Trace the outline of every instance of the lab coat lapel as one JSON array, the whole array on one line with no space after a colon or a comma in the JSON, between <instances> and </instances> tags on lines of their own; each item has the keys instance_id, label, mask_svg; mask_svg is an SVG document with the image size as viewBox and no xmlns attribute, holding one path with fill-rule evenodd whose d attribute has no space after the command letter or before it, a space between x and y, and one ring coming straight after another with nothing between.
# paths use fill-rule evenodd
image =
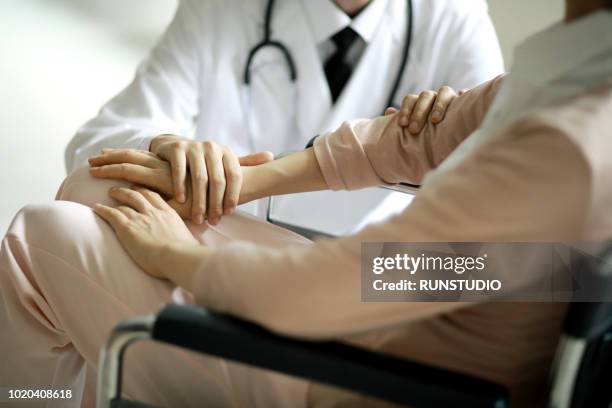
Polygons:
<instances>
[{"instance_id":1,"label":"lab coat lapel","mask_svg":"<svg viewBox=\"0 0 612 408\"><path fill-rule=\"evenodd\" d=\"M301 1L295 0L281 1L274 17L272 37L284 43L287 47L295 60L297 71L297 106L296 119L299 132L302 139L298 148L302 148L306 141L318 133L320 125L329 113L332 107L331 96L312 30L304 16L304 12Z\"/></svg>"},{"instance_id":2,"label":"lab coat lapel","mask_svg":"<svg viewBox=\"0 0 612 408\"><path fill-rule=\"evenodd\" d=\"M402 45L391 26L395 21L389 17L389 7L372 40L364 52L350 79L335 105L322 123L318 131L323 132L337 128L345 120L356 118L374 117L380 115L386 107L387 99L394 79L398 69Z\"/></svg>"},{"instance_id":3,"label":"lab coat lapel","mask_svg":"<svg viewBox=\"0 0 612 408\"><path fill-rule=\"evenodd\" d=\"M283 106L278 106L279 112L277 117L265 115L268 122L255 126L258 148L266 147L275 152L300 149L313 136L338 127L344 120L361 117L373 117L379 115L385 107L386 100L397 71L401 52L401 37L397 34L396 25L403 23L392 16L392 7L387 8L383 19L335 106L332 105L331 95L312 29L305 18L301 0L287 0L278 2L274 10L271 38L285 45L295 60L297 72L297 103L287 97L273 97L270 101L278 99ZM282 146L262 147L263 140L270 137L269 120L279 121L280 115L295 116L297 124L297 135L291 135L292 140ZM267 102L263 94L280 92L278 82L286 83L286 65L279 53L275 52L274 60L285 75L279 76L278 70L267 68L262 70L253 76L254 81L263 81L268 84L262 93L257 92L259 104ZM279 134L273 139L282 140L288 136ZM260 62L265 60L265 55L257 58ZM269 114L274 106L270 105Z\"/></svg>"}]
</instances>

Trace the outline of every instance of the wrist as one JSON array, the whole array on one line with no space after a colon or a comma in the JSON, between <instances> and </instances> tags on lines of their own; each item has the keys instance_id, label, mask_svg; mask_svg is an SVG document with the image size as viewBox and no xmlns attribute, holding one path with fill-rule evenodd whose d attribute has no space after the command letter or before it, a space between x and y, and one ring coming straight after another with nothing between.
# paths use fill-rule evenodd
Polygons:
<instances>
[{"instance_id":1,"label":"wrist","mask_svg":"<svg viewBox=\"0 0 612 408\"><path fill-rule=\"evenodd\" d=\"M258 193L257 189L258 190L257 186L261 187L261 180L257 180L258 176L258 173L261 173L261 168L264 164L256 166L243 166L241 167L243 178L242 185L239 198L239 204L244 204L259 198L264 196Z\"/></svg>"},{"instance_id":2,"label":"wrist","mask_svg":"<svg viewBox=\"0 0 612 408\"><path fill-rule=\"evenodd\" d=\"M164 277L179 286L189 291L193 289L193 284L194 278L198 271L200 265L211 250L196 243L192 244L181 242L177 242L163 245L157 253L161 265L166 265L161 273Z\"/></svg>"},{"instance_id":3,"label":"wrist","mask_svg":"<svg viewBox=\"0 0 612 408\"><path fill-rule=\"evenodd\" d=\"M256 166L242 167L243 175L243 182L239 200L240 204L264 197L276 195L322 190L328 188L326 184L315 156L312 149L308 149Z\"/></svg>"}]
</instances>

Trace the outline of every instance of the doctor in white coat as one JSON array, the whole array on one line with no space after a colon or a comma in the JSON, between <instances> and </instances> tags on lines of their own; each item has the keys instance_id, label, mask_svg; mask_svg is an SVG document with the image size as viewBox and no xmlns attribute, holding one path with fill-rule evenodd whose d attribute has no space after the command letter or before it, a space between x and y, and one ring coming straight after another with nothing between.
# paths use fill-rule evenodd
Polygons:
<instances>
[{"instance_id":1,"label":"doctor in white coat","mask_svg":"<svg viewBox=\"0 0 612 408\"><path fill-rule=\"evenodd\" d=\"M172 162L176 196L181 202L186 180L191 179L194 191L193 220L200 224L209 206L208 220L217 223L225 207L232 207L231 197L237 197L240 183L230 180L238 156L257 151L281 152L302 149L313 136L336 127L345 119L380 115L389 104L400 105L403 95L448 85L456 89L470 88L503 72L503 61L495 32L484 0L181 0L175 17L157 44L139 68L132 83L102 108L98 115L79 130L66 149L66 168L71 171L104 148L129 148L149 150ZM267 31L270 40L283 45L260 47L247 68L247 60L252 50L265 39ZM341 207L357 201L354 195L349 199L335 195ZM371 205L362 193L362 200L367 213ZM292 202L289 206L298 213L302 210ZM301 209L313 208L308 201ZM211 183L226 178L228 183ZM377 194L369 200L381 201ZM215 142L194 143L186 140Z\"/></svg>"}]
</instances>

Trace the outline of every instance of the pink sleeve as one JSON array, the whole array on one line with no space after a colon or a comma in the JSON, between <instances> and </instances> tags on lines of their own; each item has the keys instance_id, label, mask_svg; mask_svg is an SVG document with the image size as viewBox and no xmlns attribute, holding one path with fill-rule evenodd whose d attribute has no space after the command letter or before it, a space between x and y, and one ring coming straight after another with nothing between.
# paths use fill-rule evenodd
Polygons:
<instances>
[{"instance_id":1,"label":"pink sleeve","mask_svg":"<svg viewBox=\"0 0 612 408\"><path fill-rule=\"evenodd\" d=\"M432 176L408 208L402 213L380 224L372 225L355 235L334 240L325 240L303 246L294 245L281 249L265 248L255 243L238 242L227 245L204 259L193 281L193 291L199 304L255 321L275 331L299 336L316 337L340 337L381 327L403 323L450 312L467 304L456 302L361 302L361 242L412 242L569 241L581 239L590 196L590 169L581 152L565 133L543 123L524 123L507 131L493 142L482 146L452 170L445 169ZM522 268L513 264L512 271Z\"/></svg>"},{"instance_id":2,"label":"pink sleeve","mask_svg":"<svg viewBox=\"0 0 612 408\"><path fill-rule=\"evenodd\" d=\"M440 163L466 138L480 125L504 77L500 76L479 86L454 100L447 112L445 119L438 125L427 124L419 136L414 136L398 125L398 115L393 115L371 119L361 119L344 122L340 128L317 139L314 146L314 151L328 187L334 190L353 190L383 184L393 184L404 182L419 184L425 174Z\"/></svg>"}]
</instances>

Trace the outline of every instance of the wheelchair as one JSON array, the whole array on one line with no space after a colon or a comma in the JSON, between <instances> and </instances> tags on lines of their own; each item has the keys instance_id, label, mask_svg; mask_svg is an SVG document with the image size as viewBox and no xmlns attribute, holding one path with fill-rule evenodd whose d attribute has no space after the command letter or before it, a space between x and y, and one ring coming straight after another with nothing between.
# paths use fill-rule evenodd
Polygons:
<instances>
[{"instance_id":1,"label":"wheelchair","mask_svg":"<svg viewBox=\"0 0 612 408\"><path fill-rule=\"evenodd\" d=\"M500 408L512 406L508 391L504 386L469 375L390 356L334 341L307 341L281 336L249 322L194 306L167 305L156 315L145 316L122 322L114 329L101 353L98 377L97 408L152 408L141 402L121 399L121 380L123 356L127 347L137 341L152 340L265 369L326 384L394 403L415 407L481 407ZM548 406L552 408L612 408L612 303L598 302L575 302L569 308L551 371ZM600 256L603 262L582 267L601 287L612 287L612 243ZM414 186L407 186L401 191L414 193ZM313 237L312 231L305 232L301 227L297 232Z\"/></svg>"}]
</instances>

